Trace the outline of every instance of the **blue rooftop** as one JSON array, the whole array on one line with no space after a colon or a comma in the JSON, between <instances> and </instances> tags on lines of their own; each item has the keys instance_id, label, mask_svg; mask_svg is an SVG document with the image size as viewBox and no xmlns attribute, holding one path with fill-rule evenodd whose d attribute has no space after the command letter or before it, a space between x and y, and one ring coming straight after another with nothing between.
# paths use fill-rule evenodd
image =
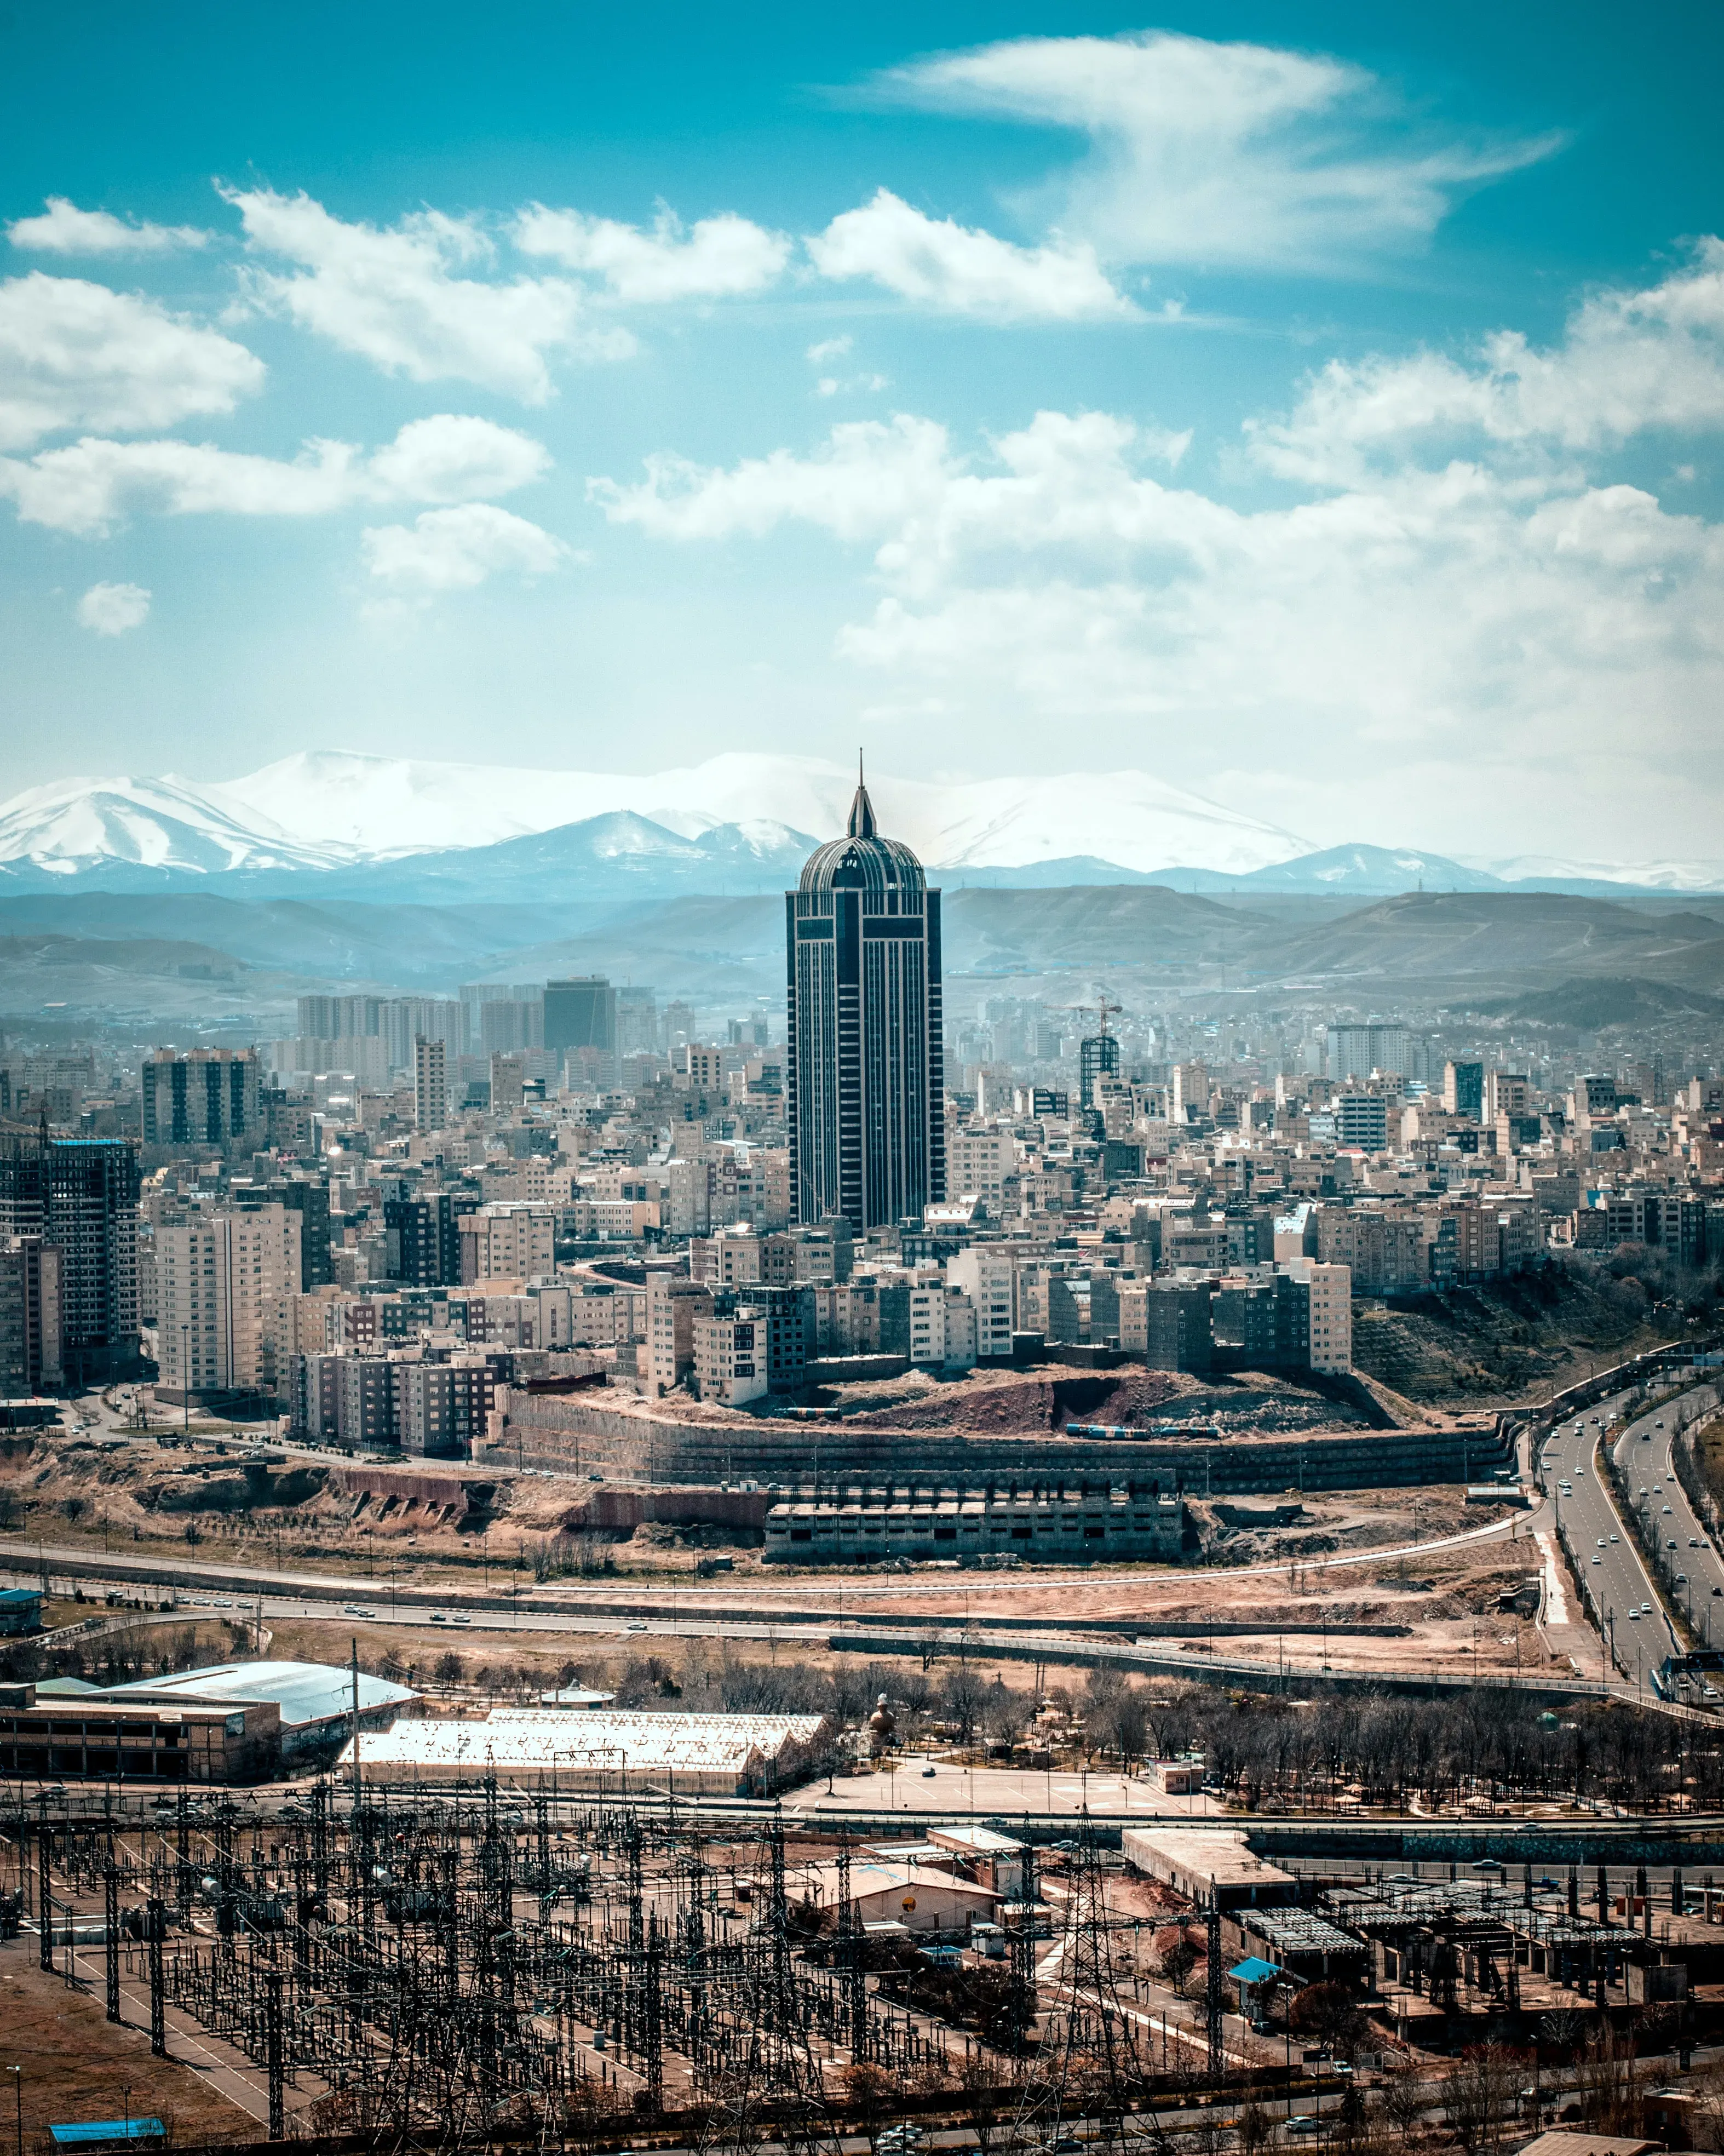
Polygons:
<instances>
[{"instance_id":1,"label":"blue rooftop","mask_svg":"<svg viewBox=\"0 0 1724 2156\"><path fill-rule=\"evenodd\" d=\"M145 1696L214 1702L274 1702L278 1706L283 1723L291 1727L334 1719L351 1711L353 1683L349 1670L336 1666L289 1661L254 1661L203 1667L105 1688L105 1696L120 1697ZM392 1704L404 1707L419 1696L411 1689L361 1671L357 1680L361 1713Z\"/></svg>"},{"instance_id":2,"label":"blue rooftop","mask_svg":"<svg viewBox=\"0 0 1724 2156\"><path fill-rule=\"evenodd\" d=\"M74 2147L116 2141L166 2140L163 2123L155 2118L138 2118L49 2125L49 2133L56 2147Z\"/></svg>"},{"instance_id":3,"label":"blue rooftop","mask_svg":"<svg viewBox=\"0 0 1724 2156\"><path fill-rule=\"evenodd\" d=\"M1248 1957L1227 1972L1229 1977L1239 1983L1249 1986L1259 1985L1282 1974L1280 1967L1260 1958Z\"/></svg>"}]
</instances>

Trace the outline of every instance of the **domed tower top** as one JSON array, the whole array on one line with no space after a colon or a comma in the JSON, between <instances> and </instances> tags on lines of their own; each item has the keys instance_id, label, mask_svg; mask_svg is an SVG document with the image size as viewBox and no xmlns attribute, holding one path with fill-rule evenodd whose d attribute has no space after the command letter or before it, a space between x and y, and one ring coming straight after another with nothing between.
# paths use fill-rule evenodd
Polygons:
<instances>
[{"instance_id":1,"label":"domed tower top","mask_svg":"<svg viewBox=\"0 0 1724 2156\"><path fill-rule=\"evenodd\" d=\"M803 867L800 891L810 892L845 889L883 895L890 891L900 893L900 901L913 901L904 910L918 911L926 881L920 862L907 844L879 836L875 815L861 770L859 756L859 782L849 811L845 837L818 847Z\"/></svg>"}]
</instances>

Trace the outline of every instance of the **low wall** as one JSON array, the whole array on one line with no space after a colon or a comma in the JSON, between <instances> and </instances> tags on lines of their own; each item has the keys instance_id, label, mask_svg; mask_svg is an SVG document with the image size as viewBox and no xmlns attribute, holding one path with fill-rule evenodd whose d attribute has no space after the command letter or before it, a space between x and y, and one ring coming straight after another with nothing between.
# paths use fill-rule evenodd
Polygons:
<instances>
[{"instance_id":1,"label":"low wall","mask_svg":"<svg viewBox=\"0 0 1724 2156\"><path fill-rule=\"evenodd\" d=\"M832 1482L963 1482L989 1479L1055 1481L1063 1477L1121 1481L1170 1474L1184 1494L1198 1495L1414 1486L1468 1481L1506 1463L1512 1455L1504 1437L1474 1430L1385 1429L1286 1435L1073 1438L1061 1431L984 1435L871 1426L861 1417L837 1423L773 1418L703 1420L644 1409L633 1414L572 1397L526 1397L511 1392L499 1442L484 1447L478 1458L491 1466L531 1466L637 1485Z\"/></svg>"}]
</instances>

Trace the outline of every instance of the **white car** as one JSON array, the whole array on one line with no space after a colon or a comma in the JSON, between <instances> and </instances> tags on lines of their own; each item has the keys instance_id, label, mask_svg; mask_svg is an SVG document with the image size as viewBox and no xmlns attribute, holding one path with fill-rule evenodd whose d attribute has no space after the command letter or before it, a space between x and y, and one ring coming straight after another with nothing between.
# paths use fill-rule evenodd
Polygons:
<instances>
[{"instance_id":1,"label":"white car","mask_svg":"<svg viewBox=\"0 0 1724 2156\"><path fill-rule=\"evenodd\" d=\"M1601 1556L1595 1553L1591 1558L1591 1562L1596 1565L1602 1564L1603 1560Z\"/></svg>"},{"instance_id":2,"label":"white car","mask_svg":"<svg viewBox=\"0 0 1724 2156\"><path fill-rule=\"evenodd\" d=\"M1627 1614L1630 1621L1639 1621L1641 1614L1639 1606L1634 1606L1629 1609Z\"/></svg>"}]
</instances>

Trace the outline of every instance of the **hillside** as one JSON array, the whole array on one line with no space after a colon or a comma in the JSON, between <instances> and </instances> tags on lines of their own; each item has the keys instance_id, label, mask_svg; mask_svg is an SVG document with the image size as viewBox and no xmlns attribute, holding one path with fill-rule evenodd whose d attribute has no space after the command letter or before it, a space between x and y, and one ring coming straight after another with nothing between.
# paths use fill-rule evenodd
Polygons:
<instances>
[{"instance_id":1,"label":"hillside","mask_svg":"<svg viewBox=\"0 0 1724 2156\"><path fill-rule=\"evenodd\" d=\"M1589 1268L1552 1265L1526 1276L1434 1294L1355 1305L1353 1358L1356 1369L1419 1404L1507 1405L1542 1398L1583 1376L1590 1366L1623 1359L1668 1340L1674 1327L1654 1318L1648 1296L1637 1281L1617 1281Z\"/></svg>"}]
</instances>

